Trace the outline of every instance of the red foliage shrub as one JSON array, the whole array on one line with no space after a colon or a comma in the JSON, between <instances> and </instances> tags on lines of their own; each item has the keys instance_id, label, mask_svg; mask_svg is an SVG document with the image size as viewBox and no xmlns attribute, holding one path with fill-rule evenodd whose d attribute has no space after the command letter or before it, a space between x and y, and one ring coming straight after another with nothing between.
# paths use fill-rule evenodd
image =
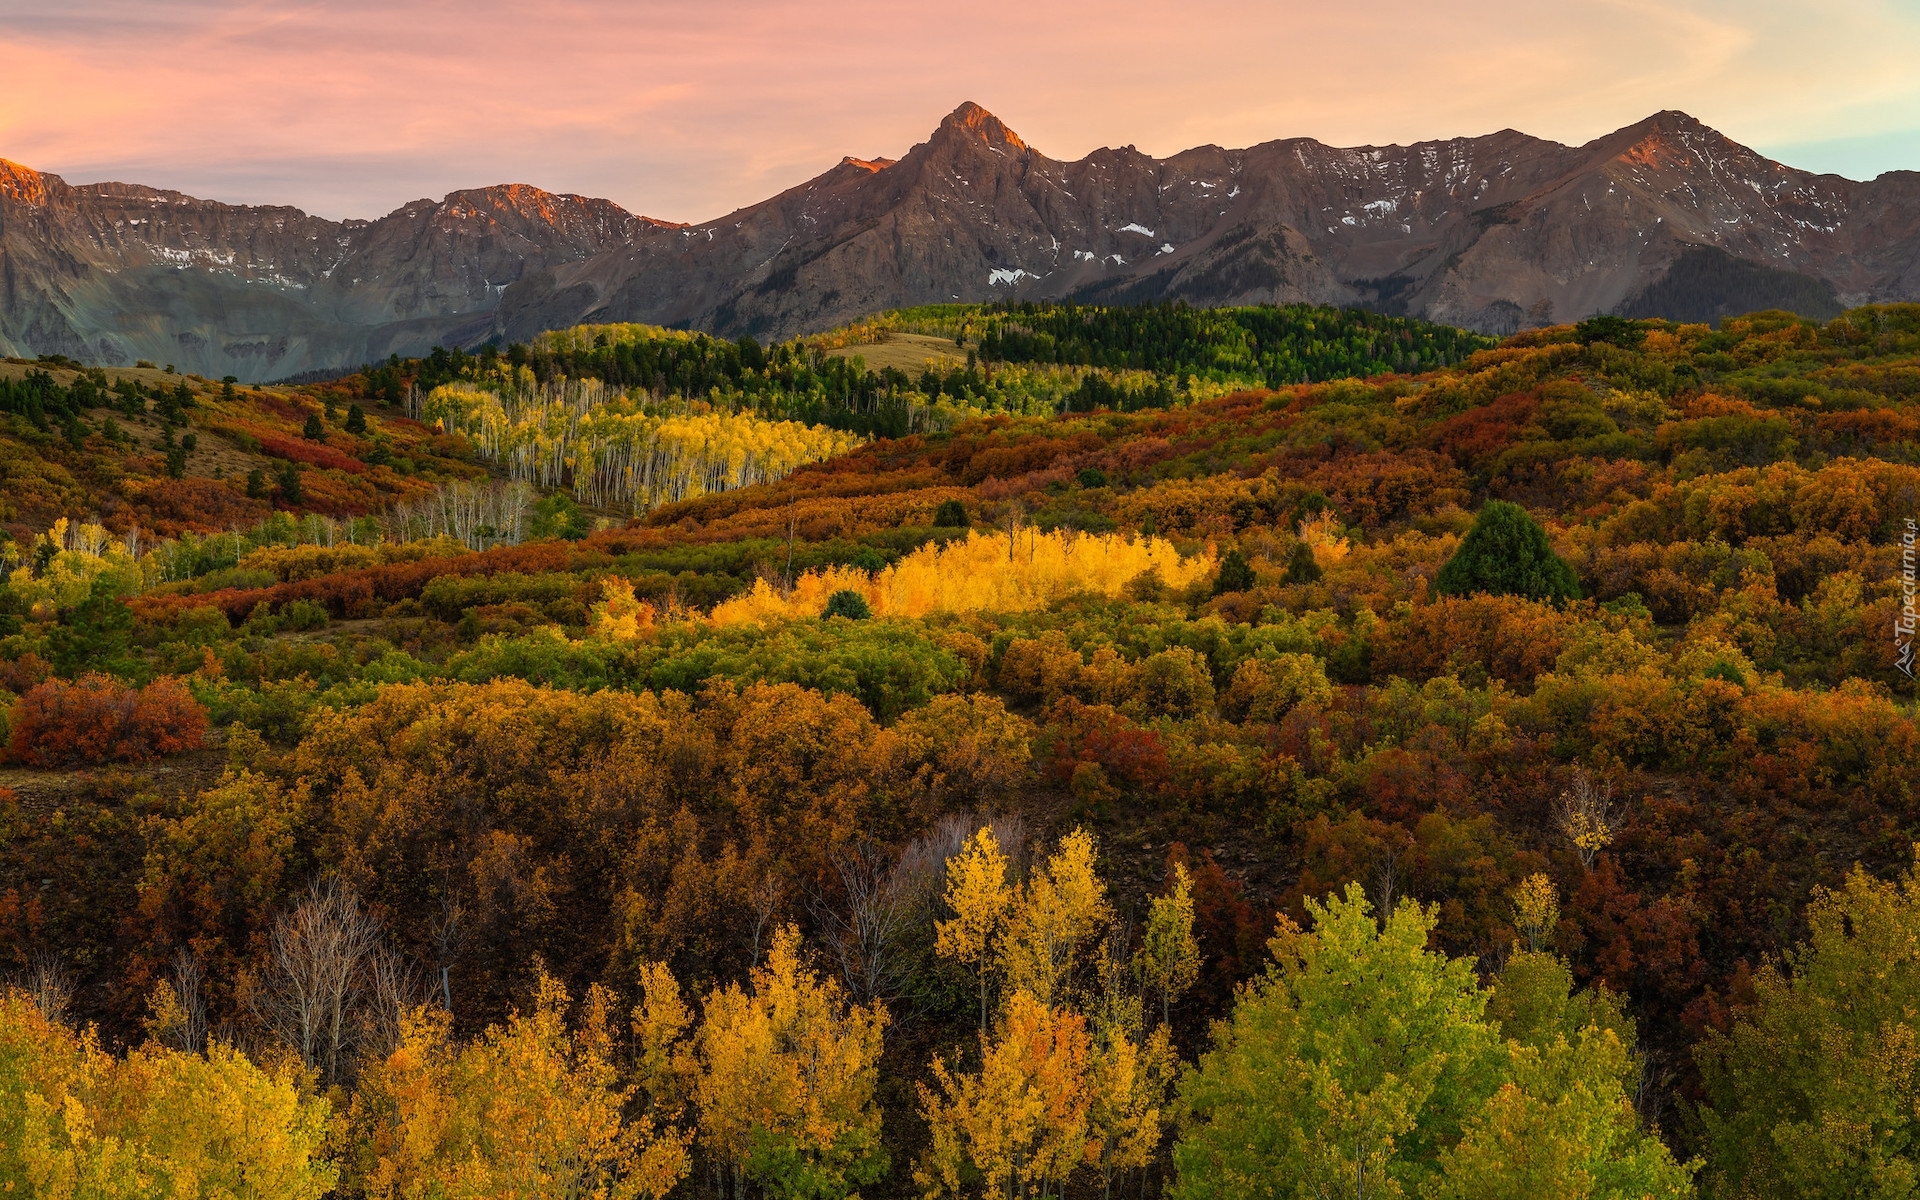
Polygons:
<instances>
[{"instance_id":1,"label":"red foliage shrub","mask_svg":"<svg viewBox=\"0 0 1920 1200\"><path fill-rule=\"evenodd\" d=\"M1272 931L1272 921L1261 916L1245 898L1241 882L1226 873L1209 849L1203 849L1196 863L1184 843L1174 842L1168 848L1169 870L1175 861L1187 866L1191 875L1195 933L1203 958L1204 994L1220 998L1231 994L1234 985L1251 975L1265 958L1265 944Z\"/></svg>"},{"instance_id":2,"label":"red foliage shrub","mask_svg":"<svg viewBox=\"0 0 1920 1200\"><path fill-rule=\"evenodd\" d=\"M29 652L14 660L0 663L0 688L18 694L24 693L47 678L51 673L51 665L37 653Z\"/></svg>"},{"instance_id":3,"label":"red foliage shrub","mask_svg":"<svg viewBox=\"0 0 1920 1200\"><path fill-rule=\"evenodd\" d=\"M258 438L262 449L267 455L300 462L324 469L335 469L358 475L367 472L366 464L326 445L301 439L262 434Z\"/></svg>"},{"instance_id":4,"label":"red foliage shrub","mask_svg":"<svg viewBox=\"0 0 1920 1200\"><path fill-rule=\"evenodd\" d=\"M97 673L71 683L51 678L28 690L14 707L10 754L15 760L42 767L113 761L143 761L204 746L207 714L178 679L164 678L138 691Z\"/></svg>"},{"instance_id":5,"label":"red foliage shrub","mask_svg":"<svg viewBox=\"0 0 1920 1200\"><path fill-rule=\"evenodd\" d=\"M1539 397L1535 392L1503 396L1490 403L1458 414L1442 422L1427 434L1434 447L1453 459L1462 469L1474 469L1487 463L1501 451L1516 441L1521 431L1531 423L1539 408Z\"/></svg>"},{"instance_id":6,"label":"red foliage shrub","mask_svg":"<svg viewBox=\"0 0 1920 1200\"><path fill-rule=\"evenodd\" d=\"M1474 596L1442 599L1412 608L1403 623L1387 632L1376 648L1376 668L1384 674L1397 674L1418 682L1451 672L1478 683L1476 676L1498 678L1517 690L1530 691L1535 678L1553 668L1579 618L1576 613L1519 597Z\"/></svg>"},{"instance_id":7,"label":"red foliage shrub","mask_svg":"<svg viewBox=\"0 0 1920 1200\"><path fill-rule=\"evenodd\" d=\"M196 594L149 594L134 598L128 605L142 621L169 622L188 609L206 606L216 607L234 621L244 620L260 602L277 611L292 600L307 599L323 605L336 617L360 617L379 611L373 604L418 597L431 580L442 575L491 575L504 572L532 573L603 569L611 559L598 542L573 543L544 542L497 548L453 558L430 558L341 571L328 575L258 588L228 589Z\"/></svg>"},{"instance_id":8,"label":"red foliage shrub","mask_svg":"<svg viewBox=\"0 0 1920 1200\"><path fill-rule=\"evenodd\" d=\"M250 525L262 519L272 511L270 504L247 497L238 485L200 477L189 477L181 479L155 479L141 482L136 500L146 518L140 523L157 536L176 536L182 532L211 532Z\"/></svg>"},{"instance_id":9,"label":"red foliage shrub","mask_svg":"<svg viewBox=\"0 0 1920 1200\"><path fill-rule=\"evenodd\" d=\"M1096 762L1111 778L1140 786L1152 786L1167 779L1169 768L1165 745L1154 730L1138 726L1109 705L1087 705L1071 697L1061 700L1049 713L1049 723L1055 731L1050 770L1057 779L1071 779L1075 767L1081 762Z\"/></svg>"}]
</instances>

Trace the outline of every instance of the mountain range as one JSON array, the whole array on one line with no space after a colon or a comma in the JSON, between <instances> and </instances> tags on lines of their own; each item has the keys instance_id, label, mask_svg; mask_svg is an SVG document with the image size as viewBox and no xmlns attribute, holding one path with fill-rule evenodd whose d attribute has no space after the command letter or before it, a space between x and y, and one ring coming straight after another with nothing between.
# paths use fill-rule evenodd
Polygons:
<instances>
[{"instance_id":1,"label":"mountain range","mask_svg":"<svg viewBox=\"0 0 1920 1200\"><path fill-rule=\"evenodd\" d=\"M1773 306L1824 318L1851 304L1920 299L1920 172L1898 171L1864 182L1795 170L1742 146L1683 113L1666 111L1577 148L1511 131L1403 146L1337 148L1309 139L1278 140L1235 151L1206 145L1159 160L1128 146L1065 162L1046 157L979 105L963 104L898 160L849 158L809 182L709 223L685 225L633 215L612 202L506 184L411 203L377 220L330 221L287 207L235 206L127 183L77 185L0 159L0 351L125 364L143 358L208 375L263 380L494 338L510 341L585 321L637 321L770 339L826 327L884 308L958 300L1073 298L1099 303L1176 299L1204 305L1303 301L1367 307L1499 333L1607 312L1698 321Z\"/></svg>"}]
</instances>

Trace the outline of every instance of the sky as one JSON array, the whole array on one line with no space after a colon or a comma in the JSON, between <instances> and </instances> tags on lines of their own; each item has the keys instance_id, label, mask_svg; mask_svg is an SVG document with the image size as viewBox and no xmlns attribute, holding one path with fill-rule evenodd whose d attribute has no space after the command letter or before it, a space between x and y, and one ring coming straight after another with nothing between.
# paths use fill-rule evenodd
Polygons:
<instances>
[{"instance_id":1,"label":"sky","mask_svg":"<svg viewBox=\"0 0 1920 1200\"><path fill-rule=\"evenodd\" d=\"M807 180L849 155L898 157L965 99L989 108L1034 147L1060 160L1127 143L1159 156L1206 142L1233 147L1298 135L1351 146L1516 130L1578 144L1664 109L1683 109L1739 141L1796 166L1862 178L1920 163L1920 0L1637 0L1309 3L1286 0L969 0L968 4L860 0L328 0L0 0L0 156L79 182L140 182L231 202L291 204L328 217L371 217L460 188L512 182L612 199L632 211L668 220L708 220Z\"/></svg>"}]
</instances>

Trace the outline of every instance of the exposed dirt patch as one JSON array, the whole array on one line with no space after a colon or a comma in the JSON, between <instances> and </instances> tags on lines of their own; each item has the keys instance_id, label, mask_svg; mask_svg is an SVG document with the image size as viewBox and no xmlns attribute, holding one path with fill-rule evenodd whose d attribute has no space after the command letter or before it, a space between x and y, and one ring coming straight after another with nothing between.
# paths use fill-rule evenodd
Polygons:
<instances>
[{"instance_id":1,"label":"exposed dirt patch","mask_svg":"<svg viewBox=\"0 0 1920 1200\"><path fill-rule=\"evenodd\" d=\"M216 784L228 761L225 749L218 745L148 763L104 765L79 769L39 769L16 766L0 767L0 786L12 790L23 809L44 814L85 801L97 801L104 790L118 794L143 793L170 796L194 793ZM210 740L219 738L219 731L209 731Z\"/></svg>"}]
</instances>

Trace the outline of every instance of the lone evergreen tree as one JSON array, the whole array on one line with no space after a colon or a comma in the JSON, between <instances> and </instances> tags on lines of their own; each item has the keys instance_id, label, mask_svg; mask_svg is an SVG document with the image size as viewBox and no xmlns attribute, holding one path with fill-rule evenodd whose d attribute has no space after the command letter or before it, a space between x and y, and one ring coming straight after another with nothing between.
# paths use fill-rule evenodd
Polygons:
<instances>
[{"instance_id":1,"label":"lone evergreen tree","mask_svg":"<svg viewBox=\"0 0 1920 1200\"><path fill-rule=\"evenodd\" d=\"M349 405L344 427L348 433L356 435L363 435L367 428L364 410L356 403Z\"/></svg>"},{"instance_id":2,"label":"lone evergreen tree","mask_svg":"<svg viewBox=\"0 0 1920 1200\"><path fill-rule=\"evenodd\" d=\"M310 413L307 418L303 430L303 436L308 440L322 442L326 441L326 432L321 418L318 413Z\"/></svg>"},{"instance_id":3,"label":"lone evergreen tree","mask_svg":"<svg viewBox=\"0 0 1920 1200\"><path fill-rule=\"evenodd\" d=\"M1559 601L1578 598L1581 592L1573 570L1552 549L1541 526L1519 505L1494 499L1483 506L1471 530L1437 576L1436 589L1441 595L1460 596L1476 593L1523 596L1531 599Z\"/></svg>"},{"instance_id":4,"label":"lone evergreen tree","mask_svg":"<svg viewBox=\"0 0 1920 1200\"><path fill-rule=\"evenodd\" d=\"M961 528L969 525L969 518L964 504L959 499L948 499L940 504L935 513L933 525L940 528Z\"/></svg>"},{"instance_id":5,"label":"lone evergreen tree","mask_svg":"<svg viewBox=\"0 0 1920 1200\"><path fill-rule=\"evenodd\" d=\"M299 469L293 461L285 461L279 471L277 481L283 503L290 506L296 506L302 503L302 495Z\"/></svg>"},{"instance_id":6,"label":"lone evergreen tree","mask_svg":"<svg viewBox=\"0 0 1920 1200\"><path fill-rule=\"evenodd\" d=\"M1252 566L1237 547L1228 550L1222 559L1213 589L1216 596L1232 592L1244 592L1256 585Z\"/></svg>"},{"instance_id":7,"label":"lone evergreen tree","mask_svg":"<svg viewBox=\"0 0 1920 1200\"><path fill-rule=\"evenodd\" d=\"M1305 542L1300 542L1295 545L1283 581L1283 585L1297 585L1317 582L1321 577L1321 570L1313 554L1311 545Z\"/></svg>"},{"instance_id":8,"label":"lone evergreen tree","mask_svg":"<svg viewBox=\"0 0 1920 1200\"><path fill-rule=\"evenodd\" d=\"M849 589L834 592L828 599L823 616L831 617L838 616L853 620L865 620L871 616L871 610L867 601L859 592Z\"/></svg>"}]
</instances>

